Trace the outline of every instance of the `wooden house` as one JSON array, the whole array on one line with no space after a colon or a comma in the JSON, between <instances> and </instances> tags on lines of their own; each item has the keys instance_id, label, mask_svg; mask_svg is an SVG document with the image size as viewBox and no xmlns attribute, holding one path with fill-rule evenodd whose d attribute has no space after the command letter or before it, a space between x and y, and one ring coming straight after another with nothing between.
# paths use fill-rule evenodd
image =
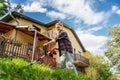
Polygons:
<instances>
[{"instance_id":1,"label":"wooden house","mask_svg":"<svg viewBox=\"0 0 120 80\"><path fill-rule=\"evenodd\" d=\"M5 35L11 39L14 39L21 42L25 43L29 43L33 45L35 31L31 31L28 29L32 28L35 28L37 31L37 46L41 48L43 48L43 44L49 41L54 38L57 34L55 30L55 26L54 26L58 20L55 20L46 24L32 18L21 13L15 12L14 11L12 12L7 14L0 19L1 23L0 21L0 33L4 33ZM74 64L77 66L78 70L84 72L84 69L89 66L89 60L83 56L84 52L86 51L80 40L77 35L75 31L69 26L63 22L64 26L65 26L64 29L69 35L70 39L72 43L72 45L74 49ZM58 67L60 63L60 57L58 51L57 54L52 56L56 59L57 65ZM53 48L57 48L57 44L53 43L47 46L47 51L48 51Z\"/></svg>"}]
</instances>

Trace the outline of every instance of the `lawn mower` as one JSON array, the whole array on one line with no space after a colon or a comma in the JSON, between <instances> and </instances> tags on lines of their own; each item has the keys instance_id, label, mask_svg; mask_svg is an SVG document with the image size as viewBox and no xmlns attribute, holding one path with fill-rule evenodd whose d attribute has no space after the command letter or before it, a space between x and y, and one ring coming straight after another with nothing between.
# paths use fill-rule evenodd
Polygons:
<instances>
[{"instance_id":1,"label":"lawn mower","mask_svg":"<svg viewBox=\"0 0 120 80\"><path fill-rule=\"evenodd\" d=\"M53 57L54 54L55 56L58 49L56 48L50 49L48 52L45 45L43 48L42 54L35 60L28 65L31 65L35 63L35 62L42 63L46 64L50 66L56 67L56 59L54 58ZM34 56L35 56L35 55L34 54Z\"/></svg>"}]
</instances>

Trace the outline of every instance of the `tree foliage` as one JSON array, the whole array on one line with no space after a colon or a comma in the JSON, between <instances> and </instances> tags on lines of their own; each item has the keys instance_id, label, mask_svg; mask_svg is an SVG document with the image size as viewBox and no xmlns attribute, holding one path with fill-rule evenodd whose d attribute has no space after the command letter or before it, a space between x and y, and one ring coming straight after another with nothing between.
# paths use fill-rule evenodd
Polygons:
<instances>
[{"instance_id":1,"label":"tree foliage","mask_svg":"<svg viewBox=\"0 0 120 80\"><path fill-rule=\"evenodd\" d=\"M116 25L112 27L111 27L108 32L109 32L109 34L111 37L112 38L108 40L106 46L107 44L107 49L105 53L105 54L111 62L113 66L117 66L116 65L118 66L117 69L120 70L119 68L120 64L120 25Z\"/></svg>"},{"instance_id":2,"label":"tree foliage","mask_svg":"<svg viewBox=\"0 0 120 80\"><path fill-rule=\"evenodd\" d=\"M0 17L4 16L5 14L9 12L11 8L9 0L0 0ZM11 9L17 12L23 13L24 10L21 4L17 4L14 8L15 9Z\"/></svg>"},{"instance_id":3,"label":"tree foliage","mask_svg":"<svg viewBox=\"0 0 120 80\"><path fill-rule=\"evenodd\" d=\"M112 73L111 75L110 69L110 65L108 61L103 58L105 57L100 56L96 56L91 54L90 52L87 52L83 54L89 59L90 65L86 70L88 76L91 77L92 80L110 80Z\"/></svg>"},{"instance_id":4,"label":"tree foliage","mask_svg":"<svg viewBox=\"0 0 120 80\"><path fill-rule=\"evenodd\" d=\"M19 4L13 9L18 12L23 13L24 10L21 4Z\"/></svg>"},{"instance_id":5,"label":"tree foliage","mask_svg":"<svg viewBox=\"0 0 120 80\"><path fill-rule=\"evenodd\" d=\"M9 4L10 4L8 0L7 1L5 0L0 0L0 17L4 15L8 12Z\"/></svg>"}]
</instances>

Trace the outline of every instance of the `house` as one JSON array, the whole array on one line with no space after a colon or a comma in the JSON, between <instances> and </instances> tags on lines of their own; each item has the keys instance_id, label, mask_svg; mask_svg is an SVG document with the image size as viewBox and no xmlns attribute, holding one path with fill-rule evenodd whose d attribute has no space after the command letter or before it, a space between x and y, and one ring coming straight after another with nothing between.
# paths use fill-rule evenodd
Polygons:
<instances>
[{"instance_id":1,"label":"house","mask_svg":"<svg viewBox=\"0 0 120 80\"><path fill-rule=\"evenodd\" d=\"M0 19L1 22L2 20L2 23L7 24L14 26L16 27L13 29L11 28L5 31L4 33L12 39L15 39L22 42L25 42L33 44L34 38L34 33L36 32L32 31L28 31L29 27L32 28L34 27L37 31L37 39L38 37L37 45L42 48L44 43L48 42L49 41L50 41L53 37L54 39L57 34L55 30L55 26L54 26L57 21L58 23L58 20L55 20L46 24L32 18L20 13L14 11L12 12L11 12L7 14ZM80 71L84 72L85 67L88 67L89 65L89 60L83 56L83 53L86 51L80 40L75 32L71 27L64 23L64 30L68 33L74 49L74 61L75 59L74 63L78 68ZM47 46L47 50L51 50L49 49L54 48L58 46L54 43L51 44ZM59 53L57 53L57 54L53 56L56 60L57 62L58 67L60 62L59 57ZM1 27L3 25L0 25L0 31L3 31L3 29L6 29Z\"/></svg>"}]
</instances>

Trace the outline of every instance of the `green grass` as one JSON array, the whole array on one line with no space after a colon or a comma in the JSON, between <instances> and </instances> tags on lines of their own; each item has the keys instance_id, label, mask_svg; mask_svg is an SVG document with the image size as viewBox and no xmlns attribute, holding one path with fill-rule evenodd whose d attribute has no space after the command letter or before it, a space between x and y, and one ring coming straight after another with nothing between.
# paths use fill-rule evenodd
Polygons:
<instances>
[{"instance_id":1,"label":"green grass","mask_svg":"<svg viewBox=\"0 0 120 80\"><path fill-rule=\"evenodd\" d=\"M22 59L18 58L12 58L12 59L8 57L0 57L0 80L91 80L89 78L85 77L81 74L80 73L78 78L79 79L77 79L75 75L71 70L67 70L55 69L54 70L50 68L50 67L43 64L39 64L35 63L32 65L28 65L30 64Z\"/></svg>"}]
</instances>

